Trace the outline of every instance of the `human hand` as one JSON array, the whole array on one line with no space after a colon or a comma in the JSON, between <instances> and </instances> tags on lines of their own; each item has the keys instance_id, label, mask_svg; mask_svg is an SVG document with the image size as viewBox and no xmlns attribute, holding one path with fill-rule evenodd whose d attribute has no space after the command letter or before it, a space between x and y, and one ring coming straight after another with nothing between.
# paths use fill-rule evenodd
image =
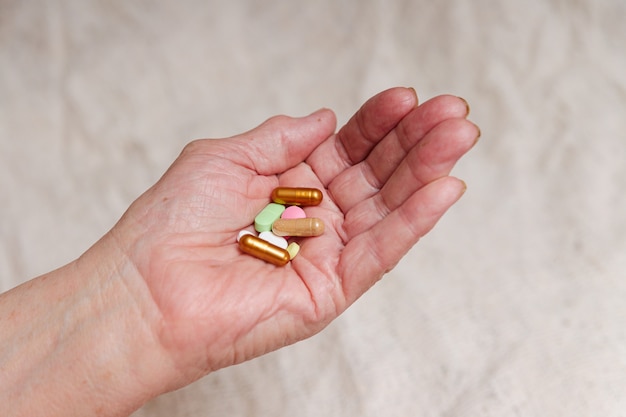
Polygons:
<instances>
[{"instance_id":1,"label":"human hand","mask_svg":"<svg viewBox=\"0 0 626 417\"><path fill-rule=\"evenodd\" d=\"M447 176L458 159L472 147L479 135L478 127L466 120L468 110L465 101L453 96L439 96L419 106L413 89L395 88L371 98L336 135L334 113L325 109L303 118L275 117L247 133L227 139L195 141L188 145L163 177L134 203L110 233L132 267L149 296L136 299L147 317L159 317L150 325L161 348L166 352L177 375L171 389L188 383L215 369L238 363L313 335L327 325L395 265L465 191L463 181ZM280 268L240 252L236 242L237 233L252 224L255 216L268 203L271 191L278 186L318 187L325 195L320 206L306 207L307 216L321 218L326 226L323 236L303 239L299 255L285 266Z\"/></svg>"}]
</instances>

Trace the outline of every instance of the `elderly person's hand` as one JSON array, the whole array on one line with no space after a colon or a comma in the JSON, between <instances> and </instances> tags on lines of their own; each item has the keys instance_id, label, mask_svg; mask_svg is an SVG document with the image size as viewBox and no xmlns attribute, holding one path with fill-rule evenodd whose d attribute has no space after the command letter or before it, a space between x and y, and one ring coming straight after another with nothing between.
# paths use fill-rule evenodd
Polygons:
<instances>
[{"instance_id":1,"label":"elderly person's hand","mask_svg":"<svg viewBox=\"0 0 626 417\"><path fill-rule=\"evenodd\" d=\"M126 415L155 395L184 386L214 370L255 357L318 333L395 265L465 191L464 182L448 176L456 161L474 145L480 131L467 119L467 103L454 96L440 96L418 106L414 90L396 87L371 98L335 135L335 115L326 109L302 118L274 117L248 133L225 139L200 140L190 143L160 180L134 202L114 228L76 262L0 297L1 320L19 334L20 318L36 334L46 319L28 320L38 307L24 309L16 301L54 304L44 349L37 352L29 375L19 374L19 364L13 371L5 349L0 348L0 368L8 367L13 395L35 395L37 386L61 390L57 398L68 398L41 412L46 415L72 415L70 405L90 413L100 407L104 415ZM256 215L269 203L270 193L277 186L318 188L325 194L321 205L304 208L308 216L322 219L326 226L322 236L302 239L299 255L285 266L278 267L241 252L236 241L238 232L252 224ZM22 404L31 415L38 415L33 402ZM47 364L57 375L36 368ZM2 337L0 346L16 342ZM38 375L43 378L36 382L28 378Z\"/></svg>"}]
</instances>

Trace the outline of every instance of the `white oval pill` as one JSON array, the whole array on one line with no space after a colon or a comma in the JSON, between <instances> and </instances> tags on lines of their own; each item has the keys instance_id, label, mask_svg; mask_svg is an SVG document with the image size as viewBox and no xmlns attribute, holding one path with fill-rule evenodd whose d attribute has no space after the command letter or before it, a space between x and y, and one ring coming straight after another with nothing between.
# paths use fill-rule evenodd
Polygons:
<instances>
[{"instance_id":1,"label":"white oval pill","mask_svg":"<svg viewBox=\"0 0 626 417\"><path fill-rule=\"evenodd\" d=\"M237 242L245 235L249 234L251 235L255 235L254 233L248 230L241 230L238 234L237 238Z\"/></svg>"},{"instance_id":2,"label":"white oval pill","mask_svg":"<svg viewBox=\"0 0 626 417\"><path fill-rule=\"evenodd\" d=\"M283 249L285 249L288 247L288 243L286 239L282 237L278 236L277 236L270 231L265 231L260 233L258 237Z\"/></svg>"}]
</instances>

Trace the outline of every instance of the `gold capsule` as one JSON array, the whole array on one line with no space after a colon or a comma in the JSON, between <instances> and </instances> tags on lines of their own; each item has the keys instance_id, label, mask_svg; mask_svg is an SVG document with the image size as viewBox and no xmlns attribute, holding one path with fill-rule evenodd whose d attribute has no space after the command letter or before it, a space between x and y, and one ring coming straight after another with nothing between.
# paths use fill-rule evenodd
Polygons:
<instances>
[{"instance_id":1,"label":"gold capsule","mask_svg":"<svg viewBox=\"0 0 626 417\"><path fill-rule=\"evenodd\" d=\"M250 234L246 234L239 239L239 246L242 251L263 260L278 266L284 266L290 261L290 254L286 250L272 244L256 236Z\"/></svg>"},{"instance_id":2,"label":"gold capsule","mask_svg":"<svg viewBox=\"0 0 626 417\"><path fill-rule=\"evenodd\" d=\"M320 218L300 218L298 219L277 219L272 225L272 232L278 236L296 236L300 237L305 236L320 236L324 231L324 224Z\"/></svg>"},{"instance_id":3,"label":"gold capsule","mask_svg":"<svg viewBox=\"0 0 626 417\"><path fill-rule=\"evenodd\" d=\"M314 206L320 204L323 198L323 194L319 189L311 188L300 188L278 187L273 190L271 196L272 201L279 204L291 205Z\"/></svg>"}]
</instances>

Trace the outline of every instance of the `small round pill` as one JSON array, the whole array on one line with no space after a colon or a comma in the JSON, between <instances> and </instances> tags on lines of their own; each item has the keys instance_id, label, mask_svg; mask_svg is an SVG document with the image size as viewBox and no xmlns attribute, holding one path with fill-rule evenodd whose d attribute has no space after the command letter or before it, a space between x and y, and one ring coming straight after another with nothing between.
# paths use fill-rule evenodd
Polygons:
<instances>
[{"instance_id":1,"label":"small round pill","mask_svg":"<svg viewBox=\"0 0 626 417\"><path fill-rule=\"evenodd\" d=\"M285 210L281 215L280 219L292 219L305 218L307 217L305 212L304 211L301 207L292 205L293 206L288 206ZM283 238L287 239L290 237L286 234Z\"/></svg>"},{"instance_id":2,"label":"small round pill","mask_svg":"<svg viewBox=\"0 0 626 417\"><path fill-rule=\"evenodd\" d=\"M291 205L314 206L320 204L323 198L323 194L319 189L313 188L301 188L279 187L272 190L271 198L274 203Z\"/></svg>"},{"instance_id":3,"label":"small round pill","mask_svg":"<svg viewBox=\"0 0 626 417\"><path fill-rule=\"evenodd\" d=\"M280 236L296 236L300 237L307 236L318 236L324 233L324 224L320 218L304 218L302 219L277 219L272 225L272 230L275 235Z\"/></svg>"},{"instance_id":4,"label":"small round pill","mask_svg":"<svg viewBox=\"0 0 626 417\"><path fill-rule=\"evenodd\" d=\"M306 214L302 208L298 206L293 205L288 207L287 207L281 215L280 218L285 219L289 219L306 218Z\"/></svg>"},{"instance_id":5,"label":"small round pill","mask_svg":"<svg viewBox=\"0 0 626 417\"><path fill-rule=\"evenodd\" d=\"M276 246L258 237L251 234L246 234L239 239L239 246L242 251L246 253L273 264L277 266L285 266L290 260L290 254L286 250Z\"/></svg>"}]
</instances>

